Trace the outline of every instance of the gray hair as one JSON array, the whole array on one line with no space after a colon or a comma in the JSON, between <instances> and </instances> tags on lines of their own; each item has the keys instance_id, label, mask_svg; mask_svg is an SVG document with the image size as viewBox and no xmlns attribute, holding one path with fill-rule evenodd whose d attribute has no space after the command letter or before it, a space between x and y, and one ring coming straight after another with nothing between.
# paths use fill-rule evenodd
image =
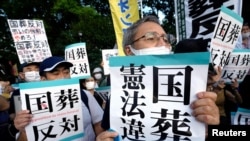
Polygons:
<instances>
[{"instance_id":1,"label":"gray hair","mask_svg":"<svg viewBox=\"0 0 250 141\"><path fill-rule=\"evenodd\" d=\"M149 16L146 16L141 19L140 19L134 23L128 28L125 31L123 35L123 49L125 53L125 48L127 45L131 45L134 39L136 32L137 34L138 28L141 24L142 24L146 22L152 22L156 23L160 25L159 19L155 16L151 15L147 15Z\"/></svg>"}]
</instances>

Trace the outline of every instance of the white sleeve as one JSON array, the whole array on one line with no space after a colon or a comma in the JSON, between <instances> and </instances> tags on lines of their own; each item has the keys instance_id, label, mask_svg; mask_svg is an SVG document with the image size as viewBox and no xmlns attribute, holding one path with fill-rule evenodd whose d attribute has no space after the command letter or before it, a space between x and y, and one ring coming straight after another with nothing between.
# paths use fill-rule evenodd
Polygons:
<instances>
[{"instance_id":1,"label":"white sleeve","mask_svg":"<svg viewBox=\"0 0 250 141\"><path fill-rule=\"evenodd\" d=\"M93 124L94 124L101 121L102 120L104 111L103 110L97 102L93 95L89 92L85 90L84 90L88 98L88 100L89 108Z\"/></svg>"}]
</instances>

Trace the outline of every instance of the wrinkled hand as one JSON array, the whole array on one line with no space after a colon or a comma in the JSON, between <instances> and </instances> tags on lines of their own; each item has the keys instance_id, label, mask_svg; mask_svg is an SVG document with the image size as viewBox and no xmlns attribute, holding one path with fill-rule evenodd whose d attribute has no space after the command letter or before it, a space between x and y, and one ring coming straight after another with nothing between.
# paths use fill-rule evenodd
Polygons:
<instances>
[{"instance_id":1,"label":"wrinkled hand","mask_svg":"<svg viewBox=\"0 0 250 141\"><path fill-rule=\"evenodd\" d=\"M31 122L32 116L33 115L29 114L29 110L23 110L17 113L15 118L14 119L14 124L17 130L18 129L20 131L24 130L25 127Z\"/></svg>"},{"instance_id":2,"label":"wrinkled hand","mask_svg":"<svg viewBox=\"0 0 250 141\"><path fill-rule=\"evenodd\" d=\"M118 133L113 131L105 131L101 133L97 136L96 141L114 141L114 139L117 135L118 137Z\"/></svg>"},{"instance_id":3,"label":"wrinkled hand","mask_svg":"<svg viewBox=\"0 0 250 141\"><path fill-rule=\"evenodd\" d=\"M209 125L218 125L220 120L219 119L219 110L215 102L217 98L217 97L216 93L212 92L201 92L197 94L197 97L198 99L194 101L191 105L191 107L193 110L193 116L197 117L196 118L196 119Z\"/></svg>"}]
</instances>

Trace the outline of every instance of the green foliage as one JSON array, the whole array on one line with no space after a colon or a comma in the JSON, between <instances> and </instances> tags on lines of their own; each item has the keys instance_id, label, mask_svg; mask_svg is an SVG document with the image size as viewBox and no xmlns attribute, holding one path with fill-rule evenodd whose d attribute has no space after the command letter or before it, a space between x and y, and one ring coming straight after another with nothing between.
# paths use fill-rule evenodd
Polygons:
<instances>
[{"instance_id":1,"label":"green foliage","mask_svg":"<svg viewBox=\"0 0 250 141\"><path fill-rule=\"evenodd\" d=\"M109 4L109 0L82 0L82 5L91 6L100 14L103 16L110 16L111 14Z\"/></svg>"},{"instance_id":2,"label":"green foliage","mask_svg":"<svg viewBox=\"0 0 250 141\"><path fill-rule=\"evenodd\" d=\"M1 1L0 4L6 13L9 19L38 19L43 20L49 44L53 55L57 55L61 56L64 54L64 50L67 45L82 41L82 42L86 42L87 50L91 67L92 68L100 64L101 60L101 49L109 49L114 47L115 41L115 36L112 21L110 14L104 14L100 13L103 9L99 8L100 11L95 10L91 5L85 6L81 5L80 1L72 0L31 0L13 0L11 1ZM8 42L0 42L0 55L6 53L7 53L5 46L12 46L10 55L15 56L18 63L18 59L11 38L10 32L7 34L8 24L6 27L2 26L0 28L0 34L3 38L3 32L5 32L5 37L9 36ZM95 3L97 7L102 6L106 7L106 13L109 9L108 0L103 5L101 1ZM7 18L5 19L0 19L0 23L5 23L6 25ZM82 32L82 36L80 37L78 32Z\"/></svg>"},{"instance_id":3,"label":"green foliage","mask_svg":"<svg viewBox=\"0 0 250 141\"><path fill-rule=\"evenodd\" d=\"M174 11L175 13L174 6L174 0L153 0L155 1L149 0L143 0L143 4L144 8L147 7L147 9L151 9L149 10L144 12L145 15L150 14L155 15L159 17L159 13L162 12L165 16L163 20L162 21L162 25L165 30L166 31L174 35L176 34L175 30L175 22Z\"/></svg>"},{"instance_id":4,"label":"green foliage","mask_svg":"<svg viewBox=\"0 0 250 141\"><path fill-rule=\"evenodd\" d=\"M94 9L90 6L83 6L73 3L69 6L65 1L57 1L54 6L53 11L54 15L60 14L60 18L58 18L58 23L63 23L62 28L63 30L59 36L61 36L61 39L56 40L57 44L56 44L64 47L70 44L81 41L86 43L89 61L92 68L100 64L102 58L101 53L101 49L108 49L112 48L115 43L115 37L114 30L111 17L109 16L102 16ZM58 51L59 55L62 51ZM83 35L79 36L79 34L80 33ZM76 6L73 8L70 6ZM52 51L55 52L57 51Z\"/></svg>"},{"instance_id":5,"label":"green foliage","mask_svg":"<svg viewBox=\"0 0 250 141\"><path fill-rule=\"evenodd\" d=\"M89 60L92 68L99 65L101 61L101 49L112 49L115 43L115 34L108 0L10 0L0 1L0 10L2 7L9 19L38 19L43 20L49 44L53 55L57 55L62 56L64 53L65 46L82 41L86 43ZM163 12L166 16L163 21L163 28L169 33L175 34L174 22L175 22L173 15L174 11L174 0L143 0L143 5L148 7L152 10L143 14L153 14L158 15L159 11ZM0 42L0 48L1 49L0 55L6 53L4 48L8 47L9 51L9 56L14 56L13 58L17 59L16 54L10 34L8 30L8 26L0 26L0 36L5 37L5 42ZM6 19L0 18L0 24L6 22ZM78 35L82 32L82 36Z\"/></svg>"}]
</instances>

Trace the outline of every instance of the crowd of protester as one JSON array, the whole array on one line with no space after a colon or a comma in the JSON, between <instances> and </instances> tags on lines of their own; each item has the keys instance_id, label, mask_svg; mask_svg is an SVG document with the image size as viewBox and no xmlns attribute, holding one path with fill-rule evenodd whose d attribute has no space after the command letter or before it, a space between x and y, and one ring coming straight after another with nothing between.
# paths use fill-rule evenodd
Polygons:
<instances>
[{"instance_id":1,"label":"crowd of protester","mask_svg":"<svg viewBox=\"0 0 250 141\"><path fill-rule=\"evenodd\" d=\"M67 62L62 58L54 56L46 59L42 62L34 62L21 64L19 68L18 76L14 76L11 64L1 58L0 67L0 133L4 140L12 141L13 140L23 141L27 140L26 134L24 129L26 125L28 125L32 116L27 110L16 111L15 106L14 96L20 95L20 90L14 87L14 84L23 83L27 83L36 81L53 80L57 79L70 78L69 69L72 65L70 62ZM216 75L209 75L206 95L211 95L216 94L217 99L210 98L203 98L206 99L211 99L214 101L214 105L210 105L214 111L207 111L206 115L211 115L214 119L210 121L201 118L197 115L197 119L207 124L219 124L223 125L226 124L230 125L230 112L235 110L239 107L250 109L250 95L248 95L250 83L249 73L240 84L236 79L232 82L232 85L227 85L218 77L221 71L218 67ZM91 102L91 113L96 113L95 118L91 115L84 121L85 131L90 131L86 135L90 137L84 140L92 141L96 139L101 141L115 137L118 133L108 131L109 127L109 100L101 98L95 90L95 88L110 85L110 80L109 75L105 76L103 73L103 69L101 66L97 66L92 72L91 77L80 81L80 86L91 100L96 102ZM151 16L145 17L131 26L128 31L131 29L131 34L124 35L124 52L128 55L142 55L141 53L153 54L153 50L150 50L146 53L146 48L159 47L160 51L155 53L157 54L162 53L169 54L172 48L165 36L165 32L155 17ZM173 53L196 52L208 51L205 46L190 39L189 39L178 42ZM241 48L248 49L250 48L250 30L249 25L245 23L242 29L242 44ZM218 122L216 119L216 110L218 106ZM51 63L53 59L56 60L57 65ZM46 68L50 68L50 71L46 71ZM54 77L56 70L58 75ZM132 33L136 29L137 33Z\"/></svg>"}]
</instances>

